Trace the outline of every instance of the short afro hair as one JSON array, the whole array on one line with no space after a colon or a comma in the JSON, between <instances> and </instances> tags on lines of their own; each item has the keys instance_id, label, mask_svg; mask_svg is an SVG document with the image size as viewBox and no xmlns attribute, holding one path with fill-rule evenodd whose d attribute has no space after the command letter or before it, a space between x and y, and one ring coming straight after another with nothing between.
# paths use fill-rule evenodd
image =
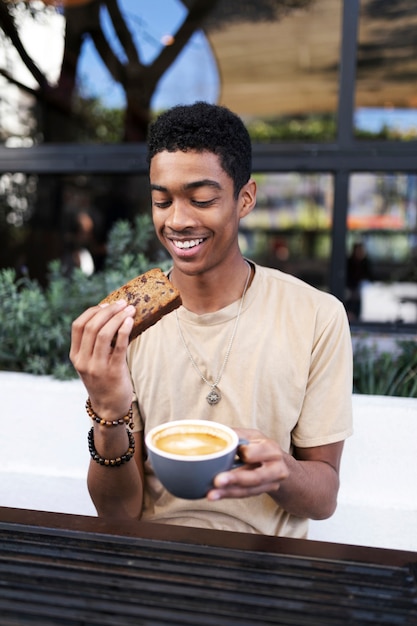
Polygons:
<instances>
[{"instance_id":1,"label":"short afro hair","mask_svg":"<svg viewBox=\"0 0 417 626\"><path fill-rule=\"evenodd\" d=\"M179 105L172 108L163 113L150 125L148 137L148 164L157 153L164 151L172 152L194 150L199 152L208 151L219 156L221 166L233 181L236 198L241 189L248 181L251 175L252 159L251 142L248 132L241 119L235 114L225 107L204 102L197 102L191 105Z\"/></svg>"}]
</instances>

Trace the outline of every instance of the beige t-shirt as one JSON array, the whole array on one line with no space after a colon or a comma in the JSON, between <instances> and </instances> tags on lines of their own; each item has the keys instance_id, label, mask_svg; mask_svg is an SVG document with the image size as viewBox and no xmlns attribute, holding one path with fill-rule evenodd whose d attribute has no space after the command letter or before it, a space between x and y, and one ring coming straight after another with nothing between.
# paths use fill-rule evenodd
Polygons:
<instances>
[{"instance_id":1,"label":"beige t-shirt","mask_svg":"<svg viewBox=\"0 0 417 626\"><path fill-rule=\"evenodd\" d=\"M255 276L247 292L229 358L218 386L223 397L217 405L209 405L206 398L210 389L195 370L180 338L174 311L131 343L128 356L137 403L135 407L135 430L147 432L157 424L171 420L198 418L218 421L233 427L255 428L279 443L285 451L291 452L293 446L312 447L344 440L352 433L352 363L351 340L346 314L342 304L333 296L320 291L289 275L270 268L256 266ZM194 501L178 499L167 492L153 474L150 464L145 461L146 480L143 520L279 536L306 537L307 520L292 516L282 509L266 493L254 497L210 502L205 499ZM214 380L222 366L239 305L238 301L216 312L198 316L180 306L178 313L182 331L190 351L200 370L208 380Z\"/></svg>"}]
</instances>

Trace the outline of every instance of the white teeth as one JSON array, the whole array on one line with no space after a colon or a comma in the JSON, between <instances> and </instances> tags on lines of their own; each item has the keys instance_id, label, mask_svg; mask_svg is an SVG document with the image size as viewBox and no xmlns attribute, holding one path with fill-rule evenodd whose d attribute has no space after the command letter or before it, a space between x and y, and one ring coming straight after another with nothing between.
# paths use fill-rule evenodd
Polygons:
<instances>
[{"instance_id":1,"label":"white teeth","mask_svg":"<svg viewBox=\"0 0 417 626\"><path fill-rule=\"evenodd\" d=\"M204 239L195 239L197 240L178 241L174 241L175 246L181 249L188 249L196 246L200 244L203 240Z\"/></svg>"}]
</instances>

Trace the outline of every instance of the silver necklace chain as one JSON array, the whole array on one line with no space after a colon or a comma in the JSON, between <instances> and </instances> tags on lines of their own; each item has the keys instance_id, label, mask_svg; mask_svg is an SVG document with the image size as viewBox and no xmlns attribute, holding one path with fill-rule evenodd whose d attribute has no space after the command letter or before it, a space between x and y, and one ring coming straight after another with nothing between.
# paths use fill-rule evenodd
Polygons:
<instances>
[{"instance_id":1,"label":"silver necklace chain","mask_svg":"<svg viewBox=\"0 0 417 626\"><path fill-rule=\"evenodd\" d=\"M207 402L211 405L216 405L221 399L221 393L218 387L230 355L233 343L236 333L241 313L251 274L251 266L246 260L245 262L248 266L248 273L240 301L238 311L223 362L219 372L214 382L210 382L203 374L200 370L189 349L180 325L177 308L175 311L176 320L179 333L181 339L188 356L194 368L203 382L210 387L210 393L206 396Z\"/></svg>"}]
</instances>

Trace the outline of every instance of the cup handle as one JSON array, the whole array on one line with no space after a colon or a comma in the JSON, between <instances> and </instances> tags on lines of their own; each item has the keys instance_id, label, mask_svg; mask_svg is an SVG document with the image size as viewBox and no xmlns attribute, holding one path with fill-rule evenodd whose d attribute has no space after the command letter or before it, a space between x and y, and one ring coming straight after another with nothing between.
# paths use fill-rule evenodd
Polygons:
<instances>
[{"instance_id":1,"label":"cup handle","mask_svg":"<svg viewBox=\"0 0 417 626\"><path fill-rule=\"evenodd\" d=\"M234 469L242 466L246 464L240 459L238 452L233 463L232 468L233 469ZM238 444L238 448L242 445L247 445L249 444L249 440L243 438L239 438Z\"/></svg>"}]
</instances>

